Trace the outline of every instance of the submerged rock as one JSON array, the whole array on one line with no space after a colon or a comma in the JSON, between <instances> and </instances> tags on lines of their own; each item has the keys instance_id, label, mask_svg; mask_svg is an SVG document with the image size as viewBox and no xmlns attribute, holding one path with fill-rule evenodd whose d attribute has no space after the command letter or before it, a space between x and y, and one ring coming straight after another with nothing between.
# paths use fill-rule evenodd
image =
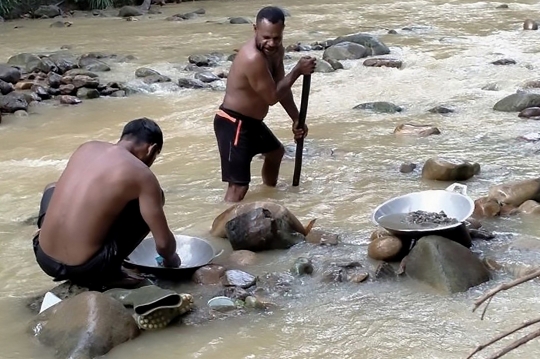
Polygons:
<instances>
[{"instance_id":1,"label":"submerged rock","mask_svg":"<svg viewBox=\"0 0 540 359\"><path fill-rule=\"evenodd\" d=\"M388 102L380 101L376 101L378 102L372 102L364 103L354 106L353 109L357 109L368 110L379 113L388 113L390 114L403 111L403 108L401 107Z\"/></svg>"},{"instance_id":2,"label":"submerged rock","mask_svg":"<svg viewBox=\"0 0 540 359\"><path fill-rule=\"evenodd\" d=\"M400 124L394 129L393 133L396 135L415 136L422 137L426 137L432 135L438 135L442 133L437 127L430 125L423 125L408 123Z\"/></svg>"}]
</instances>

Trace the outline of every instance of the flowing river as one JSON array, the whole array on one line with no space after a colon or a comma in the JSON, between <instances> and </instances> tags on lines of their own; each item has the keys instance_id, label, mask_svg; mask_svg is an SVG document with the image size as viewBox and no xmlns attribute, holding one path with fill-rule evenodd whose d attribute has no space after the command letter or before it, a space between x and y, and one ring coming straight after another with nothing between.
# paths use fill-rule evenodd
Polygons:
<instances>
[{"instance_id":1,"label":"flowing river","mask_svg":"<svg viewBox=\"0 0 540 359\"><path fill-rule=\"evenodd\" d=\"M290 0L276 2L292 13L286 20L285 45L297 42L309 43L355 32L371 32L391 48L392 55L404 61L403 69L363 67L362 60L345 62L346 70L313 75L307 120L309 129L300 187L291 187L294 162L290 159L283 161L278 188L270 189L261 185L261 159L255 158L252 166L253 182L246 200L269 198L283 203L305 223L316 217L318 226L340 234L344 245L324 250L302 245L290 251L262 255L261 262L247 270L255 274L288 268L296 257L310 254L339 259L361 260L367 266L376 264L365 259L369 235L375 227L369 219L374 207L391 197L419 190L445 188L448 184L422 181L418 173L400 175L398 168L403 161L422 163L434 154L479 161L483 171L468 182L468 193L474 198L484 195L492 184L538 176L538 156L534 145L516 141L516 137L537 129L537 122L518 118L516 113L494 112L492 104L538 76L540 44L538 31L522 31L523 20L540 12L540 3L530 0L511 2L508 9L497 9L498 2L422 0L391 1L341 0L334 2ZM153 167L167 195L166 211L172 230L208 238L218 248L228 248L226 241L208 237L212 219L228 206L222 200L224 192L212 122L224 92L183 90L90 100L73 107L45 105L33 107L28 117L4 116L0 131L0 359L52 358L53 354L34 344L25 329L32 315L25 306L25 298L56 285L36 266L30 240L35 228L23 222L37 213L42 187L58 178L71 153L85 140L117 141L124 123L141 115L157 120L165 133L164 151ZM484 320L471 311L473 301L484 291L509 278L504 275L467 292L444 297L410 282L372 282L360 284L324 284L306 279L298 297L268 314L253 314L212 321L200 326L178 326L151 333L113 349L106 358L260 358L464 358L479 344L535 315L540 309L538 284L531 282L495 297ZM97 51L136 56L134 62L117 64L105 76L113 80L133 79L135 69L146 65L176 79L180 76L175 65L186 64L189 54L216 51L230 53L252 35L252 26L206 23L232 16L251 16L268 3L256 0L171 3L160 10L164 13L148 16L131 23L116 17L73 18L71 28L48 28L55 19L0 23L0 63L17 53L54 51L68 44L76 54ZM494 241L478 244L472 249L490 252L499 258L520 263L535 264L540 255L507 249L515 239L538 239L540 228L534 219L514 217L483 222L485 227L499 234ZM436 125L443 134L426 138L398 139L391 132L403 122ZM282 108L274 106L266 121L285 145L293 145L290 121ZM358 103L387 100L405 108L400 114L375 114L351 109ZM540 343L533 341L506 356L510 358L540 358ZM164 21L167 16L200 8L205 7L207 15L185 22ZM428 113L429 108L443 104L453 106L457 112L446 116ZM518 64L498 67L490 63L501 58L513 58ZM302 80L292 89L299 104ZM496 83L500 91L481 90L489 83Z\"/></svg>"}]
</instances>

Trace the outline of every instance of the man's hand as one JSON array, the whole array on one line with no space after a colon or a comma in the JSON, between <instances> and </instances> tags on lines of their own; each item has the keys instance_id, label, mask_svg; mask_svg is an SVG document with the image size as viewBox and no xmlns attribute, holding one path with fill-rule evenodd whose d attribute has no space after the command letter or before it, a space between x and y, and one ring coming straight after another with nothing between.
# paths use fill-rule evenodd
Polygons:
<instances>
[{"instance_id":1,"label":"man's hand","mask_svg":"<svg viewBox=\"0 0 540 359\"><path fill-rule=\"evenodd\" d=\"M298 62L296 66L294 67L299 71L301 75L309 75L313 73L315 69L316 65L316 59L315 57L303 56Z\"/></svg>"},{"instance_id":2,"label":"man's hand","mask_svg":"<svg viewBox=\"0 0 540 359\"><path fill-rule=\"evenodd\" d=\"M308 133L308 128L306 124L304 124L303 130L302 128L298 129L298 120L297 120L293 122L292 132L293 130L294 138L295 142L300 139L306 137Z\"/></svg>"},{"instance_id":3,"label":"man's hand","mask_svg":"<svg viewBox=\"0 0 540 359\"><path fill-rule=\"evenodd\" d=\"M181 261L177 253L174 253L172 257L168 259L164 259L163 266L165 267L169 267L176 268L180 267L181 263Z\"/></svg>"}]
</instances>

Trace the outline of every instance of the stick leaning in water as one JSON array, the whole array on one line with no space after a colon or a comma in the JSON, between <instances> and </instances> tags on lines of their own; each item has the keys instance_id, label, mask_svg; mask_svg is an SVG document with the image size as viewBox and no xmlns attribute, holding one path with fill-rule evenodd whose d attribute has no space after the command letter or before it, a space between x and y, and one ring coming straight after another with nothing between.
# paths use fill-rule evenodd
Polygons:
<instances>
[{"instance_id":1,"label":"stick leaning in water","mask_svg":"<svg viewBox=\"0 0 540 359\"><path fill-rule=\"evenodd\" d=\"M302 89L301 104L299 113L299 117L297 129L303 128L305 123L306 118L309 95L310 89L311 75L304 75ZM304 138L296 140L296 149L295 164L293 178L293 186L298 186L299 184L302 162L303 146L304 142Z\"/></svg>"}]
</instances>

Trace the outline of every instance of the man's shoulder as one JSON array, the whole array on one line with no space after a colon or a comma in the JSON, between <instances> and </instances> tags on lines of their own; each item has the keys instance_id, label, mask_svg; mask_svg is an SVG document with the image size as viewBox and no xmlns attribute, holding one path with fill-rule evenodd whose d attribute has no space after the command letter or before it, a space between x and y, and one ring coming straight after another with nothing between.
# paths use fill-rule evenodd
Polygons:
<instances>
[{"instance_id":1,"label":"man's shoulder","mask_svg":"<svg viewBox=\"0 0 540 359\"><path fill-rule=\"evenodd\" d=\"M258 50L253 46L248 43L241 48L237 55L236 59L240 60L244 66L244 64L265 63L266 61L264 55Z\"/></svg>"}]
</instances>

